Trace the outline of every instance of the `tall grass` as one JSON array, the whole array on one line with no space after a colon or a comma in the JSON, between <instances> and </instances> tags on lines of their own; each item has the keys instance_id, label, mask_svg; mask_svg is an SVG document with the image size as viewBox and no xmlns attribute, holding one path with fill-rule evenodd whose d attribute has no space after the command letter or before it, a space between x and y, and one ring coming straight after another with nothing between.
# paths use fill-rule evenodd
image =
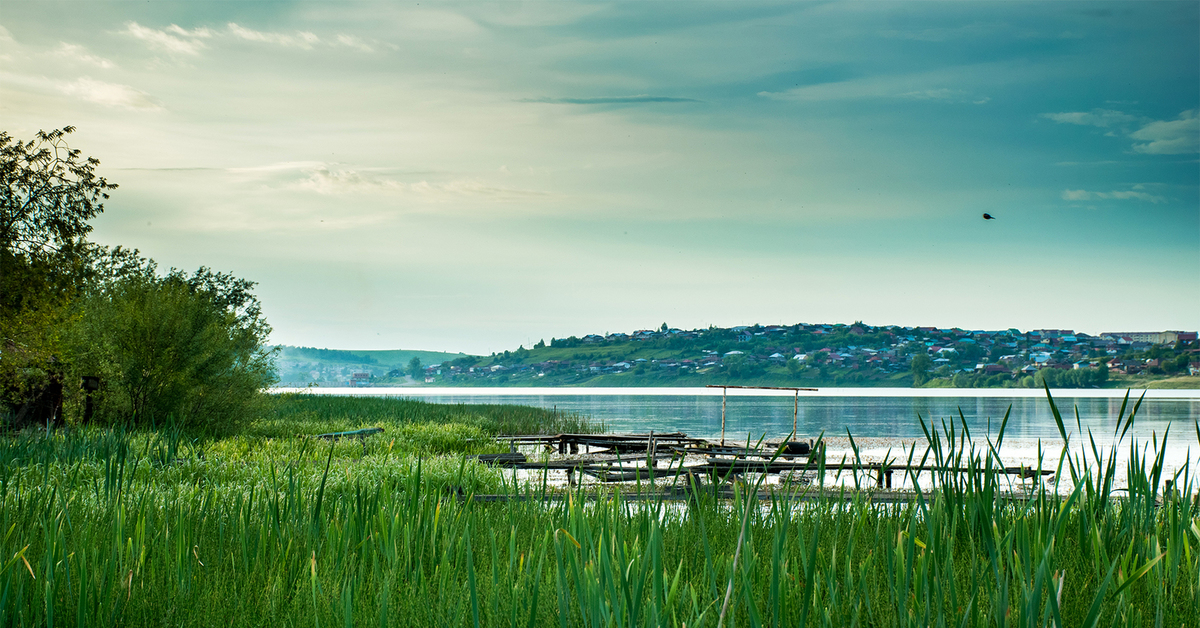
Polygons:
<instances>
[{"instance_id":1,"label":"tall grass","mask_svg":"<svg viewBox=\"0 0 1200 628\"><path fill-rule=\"evenodd\" d=\"M379 397L352 397L298 393L274 395L274 404L267 416L254 423L247 432L254 435L282 437L300 434L364 428L412 425L463 425L489 435L555 434L562 433L595 433L603 431L603 425L579 414L518 405L456 404L435 404L417 400Z\"/></svg>"},{"instance_id":2,"label":"tall grass","mask_svg":"<svg viewBox=\"0 0 1200 628\"><path fill-rule=\"evenodd\" d=\"M632 502L615 493L545 500L544 488L503 481L516 499L501 503L476 503L472 494L497 487L498 478L458 457L387 456L385 438L368 445L261 437L265 450L242 451L236 439L204 444L176 435L92 431L48 438L25 436L0 442L0 625L581 626L1200 626L1200 530L1190 468L1173 476L1184 497L1162 495L1165 439L1100 448L1063 449L1055 482L1013 495L999 469L1003 431L975 442L962 421L925 422L929 448L907 452L912 461L969 467L971 472L911 475L917 492L907 504L874 504L866 493L821 484L771 493L762 501L757 480L734 482L736 498L728 501L699 486L687 502ZM1119 446L1135 452L1123 469L1115 463ZM1123 472L1128 491L1112 489ZM1053 409L1066 441L1067 421ZM1127 427L1137 409L1135 404L1119 428Z\"/></svg>"}]
</instances>

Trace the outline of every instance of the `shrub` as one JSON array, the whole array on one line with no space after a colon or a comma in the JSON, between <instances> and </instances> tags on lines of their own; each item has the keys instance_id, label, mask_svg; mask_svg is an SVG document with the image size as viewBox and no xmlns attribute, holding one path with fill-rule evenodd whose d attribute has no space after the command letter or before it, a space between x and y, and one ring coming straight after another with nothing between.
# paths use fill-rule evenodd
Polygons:
<instances>
[{"instance_id":1,"label":"shrub","mask_svg":"<svg viewBox=\"0 0 1200 628\"><path fill-rule=\"evenodd\" d=\"M275 382L271 353L263 348L270 329L262 317L257 301L249 291L253 283L202 268L190 277L174 270L162 277L155 275L153 262L147 262L139 268L107 282L84 299L73 337L77 347L73 367L80 374L100 375L104 384L98 396L98 419L108 422L148 425L170 422L189 430L225 432L258 415L264 400L259 391Z\"/></svg>"}]
</instances>

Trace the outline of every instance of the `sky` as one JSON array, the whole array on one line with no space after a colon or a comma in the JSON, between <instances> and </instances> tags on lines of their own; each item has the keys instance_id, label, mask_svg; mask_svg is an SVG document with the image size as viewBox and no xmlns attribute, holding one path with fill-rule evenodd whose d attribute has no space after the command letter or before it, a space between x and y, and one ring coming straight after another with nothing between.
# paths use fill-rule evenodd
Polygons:
<instances>
[{"instance_id":1,"label":"sky","mask_svg":"<svg viewBox=\"0 0 1200 628\"><path fill-rule=\"evenodd\" d=\"M0 128L17 138L72 124L71 146L101 160L100 173L120 186L94 223L93 241L136 248L168 268L208 267L254 280L276 343L349 349L419 349L487 354L558 337L654 328L836 322L980 329L1070 329L1087 332L1200 329L1200 3L1190 2L714 3L684 2L6 2L0 14Z\"/></svg>"}]
</instances>

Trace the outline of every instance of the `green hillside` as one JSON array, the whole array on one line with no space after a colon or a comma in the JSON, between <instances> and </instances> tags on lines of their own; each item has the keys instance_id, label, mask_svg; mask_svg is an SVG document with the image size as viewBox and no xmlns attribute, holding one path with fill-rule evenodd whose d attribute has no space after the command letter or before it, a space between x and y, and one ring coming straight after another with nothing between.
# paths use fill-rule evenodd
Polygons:
<instances>
[{"instance_id":1,"label":"green hillside","mask_svg":"<svg viewBox=\"0 0 1200 628\"><path fill-rule=\"evenodd\" d=\"M280 345L272 348L277 349L276 360L276 369L282 386L306 386L312 384L327 386L348 386L354 373L369 373L371 380L386 379L391 373L391 381L398 383L405 381L398 371L403 371L414 357L426 365L436 364L469 356L463 353L397 349L393 350L346 350Z\"/></svg>"}]
</instances>

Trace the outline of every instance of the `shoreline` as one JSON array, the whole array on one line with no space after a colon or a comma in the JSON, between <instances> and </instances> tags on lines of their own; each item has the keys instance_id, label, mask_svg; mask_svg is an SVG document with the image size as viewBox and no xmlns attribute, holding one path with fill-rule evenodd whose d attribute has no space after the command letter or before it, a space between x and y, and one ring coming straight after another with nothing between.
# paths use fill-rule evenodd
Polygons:
<instances>
[{"instance_id":1,"label":"shoreline","mask_svg":"<svg viewBox=\"0 0 1200 628\"><path fill-rule=\"evenodd\" d=\"M468 397L541 396L636 396L721 397L723 389L699 387L470 387L281 387L266 389L270 394L303 393L319 395L406 397L454 396ZM815 391L801 391L801 397L920 398L1046 398L1044 389L937 388L865 388L822 388ZM1078 398L1121 399L1126 395L1127 389L1055 389L1049 390L1056 399ZM1200 399L1200 389L1128 389L1131 403L1144 393L1147 399ZM726 391L729 397L792 397L796 394L787 390L760 390L731 388Z\"/></svg>"}]
</instances>

